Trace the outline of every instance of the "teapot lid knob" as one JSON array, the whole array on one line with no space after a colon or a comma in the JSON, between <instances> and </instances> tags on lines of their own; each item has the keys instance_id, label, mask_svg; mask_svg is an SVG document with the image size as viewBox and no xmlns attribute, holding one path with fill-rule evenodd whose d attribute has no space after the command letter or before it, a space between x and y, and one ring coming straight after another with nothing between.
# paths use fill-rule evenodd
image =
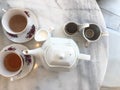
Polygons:
<instances>
[{"instance_id":1,"label":"teapot lid knob","mask_svg":"<svg viewBox=\"0 0 120 90\"><path fill-rule=\"evenodd\" d=\"M46 57L45 55L46 58L45 59L48 65L51 66L57 66L55 67L59 66L70 67L72 65L73 65L74 62L76 62L76 57L77 59L76 54L74 50L71 46L66 46L68 47L61 45L55 45L57 46L52 46L47 49L46 52Z\"/></svg>"},{"instance_id":2,"label":"teapot lid knob","mask_svg":"<svg viewBox=\"0 0 120 90\"><path fill-rule=\"evenodd\" d=\"M57 55L59 58L59 60L64 60L65 54L61 53Z\"/></svg>"}]
</instances>

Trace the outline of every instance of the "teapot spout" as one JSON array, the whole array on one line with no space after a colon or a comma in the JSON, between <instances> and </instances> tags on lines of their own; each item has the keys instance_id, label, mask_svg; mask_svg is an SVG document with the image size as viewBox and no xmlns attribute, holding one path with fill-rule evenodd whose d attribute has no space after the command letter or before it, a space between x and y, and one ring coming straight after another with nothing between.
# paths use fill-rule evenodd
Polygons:
<instances>
[{"instance_id":1,"label":"teapot spout","mask_svg":"<svg viewBox=\"0 0 120 90\"><path fill-rule=\"evenodd\" d=\"M23 50L23 54L26 55L32 55L36 57L38 57L42 55L43 54L43 50L40 48L36 48L38 49L28 50Z\"/></svg>"}]
</instances>

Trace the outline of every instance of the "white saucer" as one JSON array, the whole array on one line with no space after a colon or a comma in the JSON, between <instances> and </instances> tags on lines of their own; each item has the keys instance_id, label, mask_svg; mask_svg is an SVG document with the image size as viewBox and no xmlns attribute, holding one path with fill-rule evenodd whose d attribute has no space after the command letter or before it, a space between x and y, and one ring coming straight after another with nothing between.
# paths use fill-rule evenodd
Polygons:
<instances>
[{"instance_id":1,"label":"white saucer","mask_svg":"<svg viewBox=\"0 0 120 90\"><path fill-rule=\"evenodd\" d=\"M18 44L12 44L8 46L7 46L2 49L2 51L14 51L20 53L20 54L23 58L24 60L24 64L23 68L20 72L20 73L15 76L14 76L9 79L14 80L20 79L26 76L26 74L27 76L29 72L30 73L33 68L35 62L33 58L33 56L29 55L23 55L22 51L28 49L28 48L22 45Z\"/></svg>"},{"instance_id":2,"label":"white saucer","mask_svg":"<svg viewBox=\"0 0 120 90\"><path fill-rule=\"evenodd\" d=\"M26 13L29 18L30 16L32 21L30 22L33 22L33 25L24 32L18 35L19 34L11 34L7 32L4 30L4 34L6 35L8 39L14 42L19 43L24 43L31 40L33 38L36 31L37 29L38 31L38 22L37 18L33 12L28 9L23 9L25 13Z\"/></svg>"}]
</instances>

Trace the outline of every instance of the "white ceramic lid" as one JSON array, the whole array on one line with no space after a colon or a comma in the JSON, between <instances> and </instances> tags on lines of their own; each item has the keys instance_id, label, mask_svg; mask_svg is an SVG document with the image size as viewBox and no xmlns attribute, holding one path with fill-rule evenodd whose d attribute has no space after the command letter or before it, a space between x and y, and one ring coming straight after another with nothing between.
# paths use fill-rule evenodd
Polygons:
<instances>
[{"instance_id":1,"label":"white ceramic lid","mask_svg":"<svg viewBox=\"0 0 120 90\"><path fill-rule=\"evenodd\" d=\"M65 46L67 45L54 45L56 46L52 45L51 46L47 48L46 53L45 52L46 56L45 59L47 63L49 66L58 67L69 67L73 65L77 58L76 57L76 53L73 47L69 45Z\"/></svg>"}]
</instances>

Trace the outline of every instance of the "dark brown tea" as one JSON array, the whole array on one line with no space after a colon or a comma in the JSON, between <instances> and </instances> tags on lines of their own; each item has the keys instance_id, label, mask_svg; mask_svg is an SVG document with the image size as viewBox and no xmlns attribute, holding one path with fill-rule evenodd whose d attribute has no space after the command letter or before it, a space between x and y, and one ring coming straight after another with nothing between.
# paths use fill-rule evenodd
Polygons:
<instances>
[{"instance_id":1,"label":"dark brown tea","mask_svg":"<svg viewBox=\"0 0 120 90\"><path fill-rule=\"evenodd\" d=\"M21 59L17 54L13 53L11 53L7 55L6 56L4 59L4 65L8 71L14 72L19 70L21 66L21 62L22 64Z\"/></svg>"},{"instance_id":2,"label":"dark brown tea","mask_svg":"<svg viewBox=\"0 0 120 90\"><path fill-rule=\"evenodd\" d=\"M85 30L85 36L90 39L90 38L94 37L94 30L93 30L89 28L88 28L86 29Z\"/></svg>"},{"instance_id":3,"label":"dark brown tea","mask_svg":"<svg viewBox=\"0 0 120 90\"><path fill-rule=\"evenodd\" d=\"M68 23L65 27L65 32L71 35L77 32L78 30L78 25L75 23L72 22Z\"/></svg>"},{"instance_id":4,"label":"dark brown tea","mask_svg":"<svg viewBox=\"0 0 120 90\"><path fill-rule=\"evenodd\" d=\"M9 27L10 27L12 31L16 32L20 32L23 31L27 24L27 20L24 16L20 15L16 15L12 17L9 22Z\"/></svg>"},{"instance_id":5,"label":"dark brown tea","mask_svg":"<svg viewBox=\"0 0 120 90\"><path fill-rule=\"evenodd\" d=\"M101 33L99 27L97 25L91 24L90 25L90 26L86 28L85 27L84 33L85 37L90 40L97 40L99 37Z\"/></svg>"}]
</instances>

